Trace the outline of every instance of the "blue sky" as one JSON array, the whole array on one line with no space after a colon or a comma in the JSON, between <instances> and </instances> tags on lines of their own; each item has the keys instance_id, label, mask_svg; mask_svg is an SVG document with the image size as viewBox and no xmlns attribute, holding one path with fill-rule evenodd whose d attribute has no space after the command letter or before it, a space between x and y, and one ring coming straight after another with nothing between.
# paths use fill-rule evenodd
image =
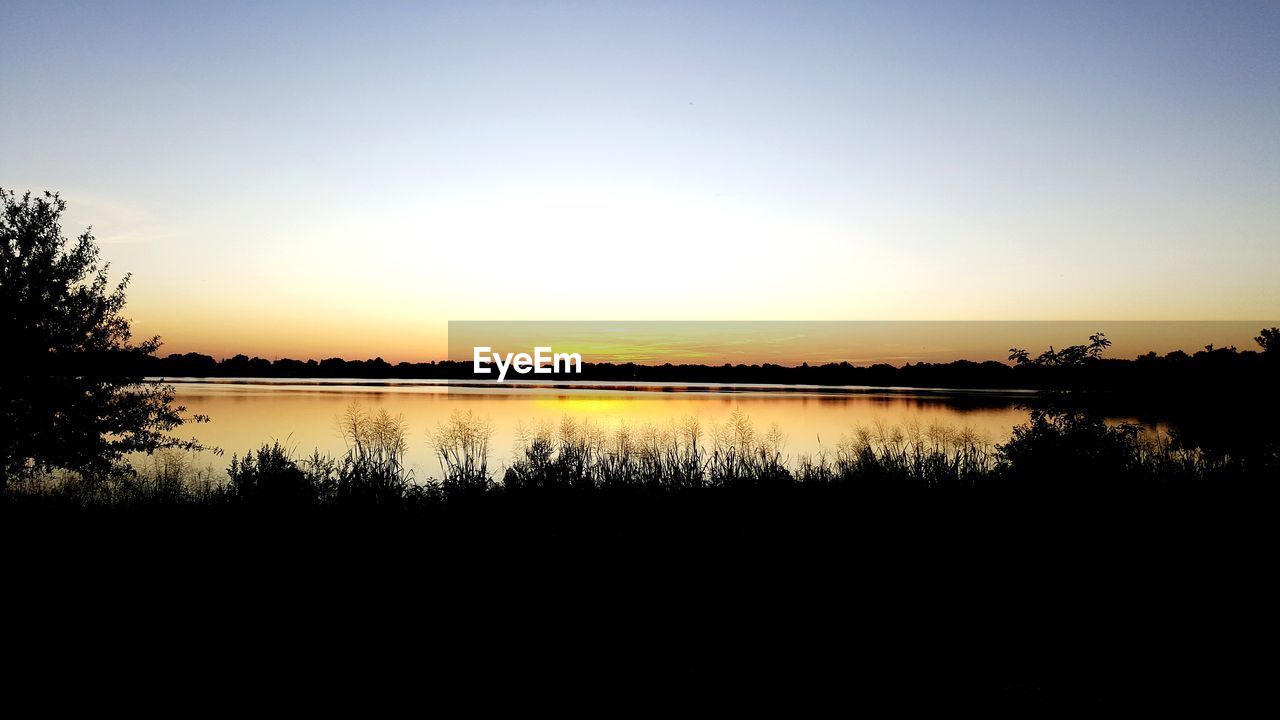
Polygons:
<instances>
[{"instance_id":1,"label":"blue sky","mask_svg":"<svg viewBox=\"0 0 1280 720\"><path fill-rule=\"evenodd\" d=\"M1280 3L353 3L347 6L312 3L26 3L0 2L0 132L5 137L0 187L61 190L71 204L70 225L92 224L114 268L135 273L130 309L141 331L165 335L169 350L307 355L338 354L423 359L442 353L448 319L1236 319L1280 316Z\"/></svg>"}]
</instances>

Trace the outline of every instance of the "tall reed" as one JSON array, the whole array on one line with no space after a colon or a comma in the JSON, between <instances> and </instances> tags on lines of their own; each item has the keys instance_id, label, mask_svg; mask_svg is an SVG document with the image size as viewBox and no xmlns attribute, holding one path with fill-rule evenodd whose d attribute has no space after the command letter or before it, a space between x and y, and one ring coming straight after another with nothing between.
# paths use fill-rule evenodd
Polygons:
<instances>
[{"instance_id":1,"label":"tall reed","mask_svg":"<svg viewBox=\"0 0 1280 720\"><path fill-rule=\"evenodd\" d=\"M429 440L435 451L443 476L441 484L447 497L472 496L482 494L489 489L492 483L488 467L489 442L492 436L492 430L488 420L477 416L471 411L455 411L447 422L439 425L429 433Z\"/></svg>"},{"instance_id":2,"label":"tall reed","mask_svg":"<svg viewBox=\"0 0 1280 720\"><path fill-rule=\"evenodd\" d=\"M285 506L418 507L448 500L501 493L638 490L677 492L702 489L828 486L885 489L1037 488L1083 495L1163 485L1238 481L1280 474L1280 447L1274 443L1249 456L1205 451L1166 433L1147 432L1073 412L1037 412L1004 443L992 445L968 429L936 424L853 426L832 445L813 455L787 456L783 432L776 425L762 432L740 411L709 427L689 416L657 426L621 422L611 429L573 417L519 428L513 459L496 480L490 466L491 425L472 412L457 412L428 434L443 477L417 482L404 461L409 446L404 418L352 405L338 421L348 449L339 459L318 453L298 460L278 441L232 459L225 483L218 481L210 467L200 467L193 455L167 450L93 479L65 472L26 479L9 487L5 498L84 507L239 504Z\"/></svg>"}]
</instances>

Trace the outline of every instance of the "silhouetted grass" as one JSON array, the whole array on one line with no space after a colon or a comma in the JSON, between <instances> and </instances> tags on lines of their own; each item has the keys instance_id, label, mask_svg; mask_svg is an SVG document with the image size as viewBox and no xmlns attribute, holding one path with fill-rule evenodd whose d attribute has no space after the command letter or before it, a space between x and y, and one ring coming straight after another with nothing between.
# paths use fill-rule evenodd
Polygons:
<instances>
[{"instance_id":1,"label":"silhouetted grass","mask_svg":"<svg viewBox=\"0 0 1280 720\"><path fill-rule=\"evenodd\" d=\"M329 657L366 659L371 635L425 651L443 678L484 666L484 681L631 683L650 691L690 677L717 686L858 686L900 698L974 698L1091 708L1115 698L1148 698L1189 688L1236 688L1253 661L1221 640L1256 632L1240 605L1264 560L1267 505L1234 488L1265 486L1280 470L1275 448L1245 456L1203 451L1179 440L1067 411L1037 413L1004 443L992 445L964 429L938 426L856 427L819 454L789 458L781 428L758 429L743 414L711 427L687 418L660 426L602 427L575 417L522 430L512 461L497 474L491 469L489 424L482 418L460 413L429 434L443 477L417 479L404 466L408 430L399 418L354 408L341 419L348 446L342 457L298 456L277 441L233 458L225 480L181 454L158 454L95 482L67 474L27 479L10 486L1 530L31 579L14 586L38 590L46 604L123 597L128 607L91 624L124 618L160 637L208 628L209 644L292 625L303 656L317 637ZM183 608L182 620L156 624L150 616L165 604ZM81 624L30 625L42 643L52 628L81 633ZM210 597L208 609L193 623L184 601Z\"/></svg>"},{"instance_id":2,"label":"silhouetted grass","mask_svg":"<svg viewBox=\"0 0 1280 720\"><path fill-rule=\"evenodd\" d=\"M53 507L90 508L169 507L174 506L223 504L232 494L232 489L224 475L210 466L198 467L192 454L173 449L164 449L133 463L116 465L104 476L92 477L69 471L55 471L13 481L7 493L10 499Z\"/></svg>"},{"instance_id":3,"label":"silhouetted grass","mask_svg":"<svg viewBox=\"0 0 1280 720\"><path fill-rule=\"evenodd\" d=\"M757 429L747 416L737 411L724 423L707 427L694 418L683 418L662 426L619 425L611 430L571 417L521 430L512 461L496 476L491 469L489 453L492 430L485 418L459 412L428 434L441 468L441 478L416 479L404 463L408 431L403 419L381 411L370 415L354 404L339 422L349 450L339 458L319 454L297 458L277 441L232 459L226 481L174 450L154 454L136 467L124 465L98 481L63 472L14 483L10 498L80 507L203 506L413 508L479 498L569 492L603 494L620 491L672 494L695 490L839 487L878 492L981 489L1017 492L1030 490L1102 497L1119 491L1151 490L1161 485L1201 485L1266 477L1280 468L1275 444L1251 458L1210 452L1181 444L1174 435L1140 431L1136 426L1111 424L1082 411L1034 411L1028 422L1015 428L1008 442L991 445L967 429L936 425L855 427L819 454L788 458L781 428Z\"/></svg>"},{"instance_id":4,"label":"silhouetted grass","mask_svg":"<svg viewBox=\"0 0 1280 720\"><path fill-rule=\"evenodd\" d=\"M443 476L440 486L446 496L451 498L470 497L483 494L491 489L492 483L488 467L488 448L492 433L487 421L469 412L454 412L448 422L437 427L431 434L431 443L439 461Z\"/></svg>"}]
</instances>

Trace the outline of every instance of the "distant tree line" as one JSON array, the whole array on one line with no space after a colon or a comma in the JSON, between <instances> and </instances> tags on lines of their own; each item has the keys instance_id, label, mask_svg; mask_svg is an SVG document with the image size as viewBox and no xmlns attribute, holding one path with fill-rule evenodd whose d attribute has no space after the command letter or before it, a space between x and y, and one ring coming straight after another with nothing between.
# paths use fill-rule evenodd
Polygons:
<instances>
[{"instance_id":1,"label":"distant tree line","mask_svg":"<svg viewBox=\"0 0 1280 720\"><path fill-rule=\"evenodd\" d=\"M945 363L909 363L899 366L882 363L864 366L844 362L815 365L741 364L734 365L603 363L584 362L582 374L519 375L518 380L557 381L788 384L827 386L852 385L928 388L1002 389L1167 390L1247 388L1256 393L1275 388L1280 361L1280 329L1264 329L1257 340L1262 350L1208 347L1190 354L1180 350L1161 355L1151 351L1132 360L1103 358L1103 351L1112 343L1100 333L1091 337L1089 344L1048 349L1034 358L1025 350L1011 349L1010 362L961 360ZM492 377L473 375L471 362L450 361L390 363L379 357L363 360L332 358L305 361L286 358L271 360L241 354L221 359L196 353L120 358L134 365L133 371L151 377L178 378L189 377L318 378L484 380ZM111 364L111 358L81 358L90 364Z\"/></svg>"}]
</instances>

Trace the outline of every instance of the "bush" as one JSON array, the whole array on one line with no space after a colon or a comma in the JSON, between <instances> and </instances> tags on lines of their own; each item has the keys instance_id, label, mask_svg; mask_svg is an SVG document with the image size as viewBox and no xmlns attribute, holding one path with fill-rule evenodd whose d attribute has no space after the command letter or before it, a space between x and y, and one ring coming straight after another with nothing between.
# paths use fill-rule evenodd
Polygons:
<instances>
[{"instance_id":1,"label":"bush","mask_svg":"<svg viewBox=\"0 0 1280 720\"><path fill-rule=\"evenodd\" d=\"M1108 425L1100 416L1079 409L1034 409L1028 422L1014 428L1009 442L995 446L1000 468L1008 477L1019 481L1053 485L1068 484L1077 488L1093 483L1108 483L1132 475L1141 462L1139 437L1141 429L1137 425L1125 424Z\"/></svg>"},{"instance_id":2,"label":"bush","mask_svg":"<svg viewBox=\"0 0 1280 720\"><path fill-rule=\"evenodd\" d=\"M317 484L288 454L278 441L269 445L265 444L255 452L247 453L242 459L233 455L228 471L232 495L241 502L277 506L300 506L314 504L320 499L320 490Z\"/></svg>"}]
</instances>

